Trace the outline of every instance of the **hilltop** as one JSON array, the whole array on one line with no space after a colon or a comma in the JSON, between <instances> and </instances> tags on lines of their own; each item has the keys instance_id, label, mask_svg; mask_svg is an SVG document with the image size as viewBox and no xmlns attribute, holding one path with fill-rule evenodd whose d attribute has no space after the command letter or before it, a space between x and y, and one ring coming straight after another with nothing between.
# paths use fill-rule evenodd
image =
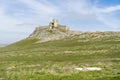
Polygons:
<instances>
[{"instance_id":1,"label":"hilltop","mask_svg":"<svg viewBox=\"0 0 120 80\"><path fill-rule=\"evenodd\" d=\"M38 43L57 40L68 39L66 38L73 39L78 39L78 41L99 41L103 40L108 41L115 40L116 41L120 41L120 32L114 32L110 31L104 32L97 32L99 31L95 32L89 32L75 31L70 30L65 32L60 30L50 30L45 28L47 27L37 27L32 34L29 34L31 35L27 38L35 38L39 40Z\"/></svg>"},{"instance_id":2,"label":"hilltop","mask_svg":"<svg viewBox=\"0 0 120 80\"><path fill-rule=\"evenodd\" d=\"M43 42L58 40L69 38L74 39L76 38L80 40L78 41L87 41L91 40L89 41L100 40L119 40L120 38L120 32L114 32L110 31L104 32L88 32L76 31L70 30L70 28L64 25L58 24L58 20L57 19L53 19L52 23L51 21L49 25L36 27L32 34L29 34L31 35L27 38L34 38L39 39L38 43Z\"/></svg>"},{"instance_id":3,"label":"hilltop","mask_svg":"<svg viewBox=\"0 0 120 80\"><path fill-rule=\"evenodd\" d=\"M80 32L69 30L69 27L68 27L64 25L58 24L58 20L57 19L53 19L52 23L51 21L49 25L37 27L36 28L33 32L34 33L30 34L29 38L35 38L39 39L39 42L44 42L49 41L58 40L73 36L77 34L80 34Z\"/></svg>"}]
</instances>

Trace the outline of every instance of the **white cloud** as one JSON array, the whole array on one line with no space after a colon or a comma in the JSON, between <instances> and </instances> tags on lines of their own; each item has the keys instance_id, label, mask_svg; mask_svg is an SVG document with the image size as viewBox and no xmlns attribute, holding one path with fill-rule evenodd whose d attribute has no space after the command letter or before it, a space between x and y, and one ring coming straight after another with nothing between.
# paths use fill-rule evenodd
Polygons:
<instances>
[{"instance_id":1,"label":"white cloud","mask_svg":"<svg viewBox=\"0 0 120 80\"><path fill-rule=\"evenodd\" d=\"M6 15L5 14L5 9L4 8L0 8L0 29L11 29L12 28L14 24L18 23L18 20L12 18Z\"/></svg>"},{"instance_id":2,"label":"white cloud","mask_svg":"<svg viewBox=\"0 0 120 80\"><path fill-rule=\"evenodd\" d=\"M105 24L107 27L110 27L117 30L120 28L120 25L119 27L120 23L119 24L120 20L120 19L119 19L116 17L120 15L110 15L112 14L116 13L115 12L120 10L120 5L116 5L118 6L111 6L104 8L99 8L95 7L97 18L96 16L97 20L98 20Z\"/></svg>"},{"instance_id":3,"label":"white cloud","mask_svg":"<svg viewBox=\"0 0 120 80\"><path fill-rule=\"evenodd\" d=\"M117 6L112 6L105 8L99 9L99 12L105 13L109 13L120 10L120 5L115 5Z\"/></svg>"},{"instance_id":4,"label":"white cloud","mask_svg":"<svg viewBox=\"0 0 120 80\"><path fill-rule=\"evenodd\" d=\"M97 21L98 20L108 27L110 27L116 29L116 30L120 28L119 24L120 25L119 21L120 23L120 20L114 19L112 17L108 16L109 17L102 15L104 14L101 15L100 13L97 17Z\"/></svg>"},{"instance_id":5,"label":"white cloud","mask_svg":"<svg viewBox=\"0 0 120 80\"><path fill-rule=\"evenodd\" d=\"M36 0L19 0L24 3L29 7L32 9L33 9L34 12L40 15L55 15L59 13L59 9L57 9L57 7L52 5L48 2L46 0L46 3L41 2ZM44 2L45 2L45 1L44 0Z\"/></svg>"},{"instance_id":6,"label":"white cloud","mask_svg":"<svg viewBox=\"0 0 120 80\"><path fill-rule=\"evenodd\" d=\"M66 8L63 12L66 13L67 16L72 17L72 19L90 19L91 17L91 19L95 17L94 14L93 8L91 4L89 2L91 1L87 0L77 0L75 1L71 0L67 0L69 1L65 3L67 4L63 4L65 5L64 8ZM66 12L64 12L64 11L65 11Z\"/></svg>"},{"instance_id":7,"label":"white cloud","mask_svg":"<svg viewBox=\"0 0 120 80\"><path fill-rule=\"evenodd\" d=\"M32 31L33 31L33 30L36 25L34 24L33 26L34 21L32 24L32 21L28 23L28 21L27 23L25 19L24 21L24 17L21 19L17 18L19 17L14 17L8 16L6 13L6 9L7 11L6 7L2 7L1 5L0 10L0 30L4 31L13 32L18 32L23 33L27 32L28 33ZM23 25L19 26L21 25L18 26L17 24L25 24ZM23 19L23 20L22 21L22 19Z\"/></svg>"},{"instance_id":8,"label":"white cloud","mask_svg":"<svg viewBox=\"0 0 120 80\"><path fill-rule=\"evenodd\" d=\"M68 5L67 7L69 11L67 11L72 13L68 16L70 16L69 20L72 16L73 19L80 20L85 20L83 19L88 20L96 20L100 22L106 27L116 29L116 30L120 28L119 24L120 25L119 21L120 23L120 19L117 19L116 16L110 15L112 14L119 10L120 10L120 5L114 6L109 6L105 8L99 8L96 6L100 3L98 2L100 1L96 0L95 5L93 5L88 1L90 0L78 0L74 1L70 0L69 2L68 0Z\"/></svg>"}]
</instances>

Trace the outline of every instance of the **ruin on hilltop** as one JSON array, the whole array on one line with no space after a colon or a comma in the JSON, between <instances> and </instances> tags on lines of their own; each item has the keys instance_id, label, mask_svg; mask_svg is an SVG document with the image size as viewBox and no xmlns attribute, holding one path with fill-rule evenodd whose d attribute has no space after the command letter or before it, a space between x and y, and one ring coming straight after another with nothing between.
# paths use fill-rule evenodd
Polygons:
<instances>
[{"instance_id":1,"label":"ruin on hilltop","mask_svg":"<svg viewBox=\"0 0 120 80\"><path fill-rule=\"evenodd\" d=\"M53 19L49 24L44 26L40 26L36 27L32 34L30 34L29 38L36 38L40 40L39 42L44 42L53 40L57 40L62 39L66 37L68 37L74 34L74 32L68 29L70 28L65 25L61 25L59 24L57 19Z\"/></svg>"},{"instance_id":2,"label":"ruin on hilltop","mask_svg":"<svg viewBox=\"0 0 120 80\"><path fill-rule=\"evenodd\" d=\"M53 19L49 24L49 29L52 30L59 30L68 31L69 29L70 28L64 25L61 25L59 24L57 19Z\"/></svg>"},{"instance_id":3,"label":"ruin on hilltop","mask_svg":"<svg viewBox=\"0 0 120 80\"><path fill-rule=\"evenodd\" d=\"M68 26L59 24L57 19L53 19L52 22L51 20L49 24L44 26L40 26L36 27L35 31L46 30L59 31L65 31L63 32L69 31L69 27Z\"/></svg>"}]
</instances>

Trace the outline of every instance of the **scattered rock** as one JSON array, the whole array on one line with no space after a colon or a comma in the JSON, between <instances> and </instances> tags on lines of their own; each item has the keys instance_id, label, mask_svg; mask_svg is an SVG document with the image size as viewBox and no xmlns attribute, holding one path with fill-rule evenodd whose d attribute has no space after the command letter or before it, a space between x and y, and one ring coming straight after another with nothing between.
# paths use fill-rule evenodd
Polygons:
<instances>
[{"instance_id":1,"label":"scattered rock","mask_svg":"<svg viewBox=\"0 0 120 80\"><path fill-rule=\"evenodd\" d=\"M86 67L82 68L75 68L75 70L84 71L97 71L102 70L102 68L94 67Z\"/></svg>"}]
</instances>

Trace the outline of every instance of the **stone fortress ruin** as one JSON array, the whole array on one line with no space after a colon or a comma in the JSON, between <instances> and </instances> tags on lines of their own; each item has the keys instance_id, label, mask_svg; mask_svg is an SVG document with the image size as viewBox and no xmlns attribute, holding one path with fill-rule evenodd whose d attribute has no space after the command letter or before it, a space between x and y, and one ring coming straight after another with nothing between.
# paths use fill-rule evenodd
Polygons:
<instances>
[{"instance_id":1,"label":"stone fortress ruin","mask_svg":"<svg viewBox=\"0 0 120 80\"><path fill-rule=\"evenodd\" d=\"M59 24L57 19L53 19L49 24L49 29L52 30L57 30L68 31L69 29L70 28L64 25L61 25Z\"/></svg>"},{"instance_id":2,"label":"stone fortress ruin","mask_svg":"<svg viewBox=\"0 0 120 80\"><path fill-rule=\"evenodd\" d=\"M70 28L65 25L61 25L59 24L57 19L53 19L49 24L44 26L40 26L36 27L32 34L29 35L29 39L30 38L32 37L33 39L33 37L41 40L38 42L44 42L52 40L57 40L62 39L71 35L72 34L71 30L68 29Z\"/></svg>"},{"instance_id":3,"label":"stone fortress ruin","mask_svg":"<svg viewBox=\"0 0 120 80\"><path fill-rule=\"evenodd\" d=\"M46 38L45 36L47 35L47 37L51 35L49 34L51 33L55 33L57 34L52 34L51 36L54 35L60 36L60 38L62 36L62 37L66 35L66 31L67 33L70 32L69 27L68 27L65 25L61 25L59 24L57 19L53 19L49 24L50 25L40 26L36 27L32 34L31 33L29 37L33 37L38 36L36 37L41 38L45 37ZM61 33L62 35L61 36L60 35Z\"/></svg>"}]
</instances>

